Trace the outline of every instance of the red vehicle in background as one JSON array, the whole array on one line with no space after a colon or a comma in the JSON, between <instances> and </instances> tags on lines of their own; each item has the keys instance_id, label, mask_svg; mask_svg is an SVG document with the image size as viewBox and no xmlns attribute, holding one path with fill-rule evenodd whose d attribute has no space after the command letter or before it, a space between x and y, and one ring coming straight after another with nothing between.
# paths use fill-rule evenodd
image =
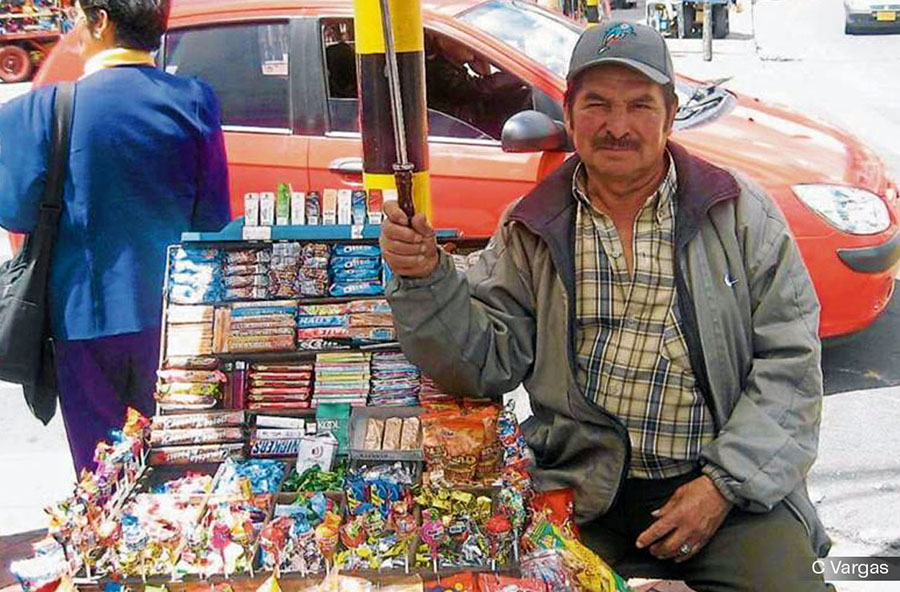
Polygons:
<instances>
[{"instance_id":1,"label":"red vehicle in background","mask_svg":"<svg viewBox=\"0 0 900 592\"><path fill-rule=\"evenodd\" d=\"M72 2L56 0L0 0L0 81L8 83L26 82L46 57L66 30L69 22L66 12Z\"/></svg>"},{"instance_id":2,"label":"red vehicle in background","mask_svg":"<svg viewBox=\"0 0 900 592\"><path fill-rule=\"evenodd\" d=\"M158 58L159 66L172 74L201 77L214 87L221 101L229 162L233 212L239 217L244 193L272 190L283 181L300 190L361 187L362 149L358 128L352 3L347 0L175 0L169 30ZM788 219L822 302L821 336L832 337L859 331L871 323L886 306L892 294L900 256L897 189L877 155L848 133L784 108L733 93L718 86L681 78L676 85L680 100L674 140L716 164L740 171L767 189ZM452 96L454 84L428 84L430 166L435 226L460 229L466 236L489 237L506 205L526 192L566 157L567 143L559 128L569 55L583 26L528 2L516 0L424 0L423 13L426 30L426 71L446 65L439 48L454 45L472 58L460 69L479 81L468 96ZM65 38L36 77L36 85L77 78L82 72L74 38Z\"/></svg>"}]
</instances>

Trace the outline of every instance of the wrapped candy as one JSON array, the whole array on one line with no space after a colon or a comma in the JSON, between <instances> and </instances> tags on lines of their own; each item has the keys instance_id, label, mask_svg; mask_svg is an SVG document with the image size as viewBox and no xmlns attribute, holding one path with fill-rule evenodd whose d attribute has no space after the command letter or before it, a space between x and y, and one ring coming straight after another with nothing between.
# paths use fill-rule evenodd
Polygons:
<instances>
[{"instance_id":1,"label":"wrapped candy","mask_svg":"<svg viewBox=\"0 0 900 592\"><path fill-rule=\"evenodd\" d=\"M503 564L508 555L509 545L512 538L512 525L507 516L503 514L495 514L486 522L485 529L489 537L491 548L491 555L492 565L495 567L497 563Z\"/></svg>"},{"instance_id":2,"label":"wrapped candy","mask_svg":"<svg viewBox=\"0 0 900 592\"><path fill-rule=\"evenodd\" d=\"M429 513L429 517L423 521L421 532L421 540L428 546L430 553L433 569L436 573L438 570L438 557L440 547L444 540L445 532L443 524L441 520L432 518Z\"/></svg>"}]
</instances>

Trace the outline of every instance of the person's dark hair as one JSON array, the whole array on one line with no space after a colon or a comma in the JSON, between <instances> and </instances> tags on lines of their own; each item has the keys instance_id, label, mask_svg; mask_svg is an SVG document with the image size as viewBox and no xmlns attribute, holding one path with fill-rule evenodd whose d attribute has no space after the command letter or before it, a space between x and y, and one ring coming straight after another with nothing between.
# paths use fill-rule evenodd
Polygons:
<instances>
[{"instance_id":1,"label":"person's dark hair","mask_svg":"<svg viewBox=\"0 0 900 592\"><path fill-rule=\"evenodd\" d=\"M109 19L115 26L115 35L118 45L124 48L148 51L154 51L159 48L161 37L166 31L171 0L81 0L81 6L90 25L96 26L100 10L106 10Z\"/></svg>"},{"instance_id":2,"label":"person's dark hair","mask_svg":"<svg viewBox=\"0 0 900 592\"><path fill-rule=\"evenodd\" d=\"M563 103L567 114L571 120L573 112L573 107L575 98L583 85L584 71L569 82L565 91ZM670 83L662 86L667 113L670 113L677 105L677 96L675 92L674 83Z\"/></svg>"}]
</instances>

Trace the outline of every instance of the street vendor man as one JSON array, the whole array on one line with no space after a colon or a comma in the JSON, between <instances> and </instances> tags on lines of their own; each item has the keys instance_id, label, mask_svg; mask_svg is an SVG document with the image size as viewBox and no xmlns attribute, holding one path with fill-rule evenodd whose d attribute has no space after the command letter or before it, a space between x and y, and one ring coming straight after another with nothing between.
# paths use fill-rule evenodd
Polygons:
<instances>
[{"instance_id":1,"label":"street vendor man","mask_svg":"<svg viewBox=\"0 0 900 592\"><path fill-rule=\"evenodd\" d=\"M450 256L437 247L433 230L420 214L409 220L394 203L386 204L381 240L384 257L396 274L387 290L404 353L449 392L498 397L523 383L534 413L522 426L536 459L533 478L538 489L573 488L583 541L615 568L650 562L699 591L823 591L826 584L810 570L815 558L827 554L830 544L806 491L806 475L816 456L823 390L818 336L819 306L813 285L781 212L765 193L740 175L710 164L669 139L677 108L672 60L660 34L643 25L615 22L585 30L572 53L564 103L565 123L577 153L507 210L494 237L468 274L456 272Z\"/></svg>"}]
</instances>

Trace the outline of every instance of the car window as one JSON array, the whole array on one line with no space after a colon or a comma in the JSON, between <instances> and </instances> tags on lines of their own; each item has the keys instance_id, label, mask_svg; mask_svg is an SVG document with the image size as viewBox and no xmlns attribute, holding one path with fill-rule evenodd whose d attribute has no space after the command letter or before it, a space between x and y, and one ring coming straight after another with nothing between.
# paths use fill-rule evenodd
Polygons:
<instances>
[{"instance_id":1,"label":"car window","mask_svg":"<svg viewBox=\"0 0 900 592\"><path fill-rule=\"evenodd\" d=\"M489 0L456 16L457 19L471 25L500 40L563 78L568 70L569 60L581 30L549 12L536 6L532 3L513 0Z\"/></svg>"},{"instance_id":2,"label":"car window","mask_svg":"<svg viewBox=\"0 0 900 592\"><path fill-rule=\"evenodd\" d=\"M167 72L180 76L194 76L210 84L215 91L221 105L224 126L291 130L290 93L290 62L289 58L290 36L288 23L280 23L246 24L175 30L167 34L164 47L164 67Z\"/></svg>"},{"instance_id":3,"label":"car window","mask_svg":"<svg viewBox=\"0 0 900 592\"><path fill-rule=\"evenodd\" d=\"M520 79L501 70L462 45L445 36L429 32L425 41L426 102L428 107L429 137L436 138L491 140L499 139L502 126L509 117L522 110L532 108L532 89ZM358 132L357 73L352 19L323 19L321 28L327 76L330 132Z\"/></svg>"}]
</instances>

